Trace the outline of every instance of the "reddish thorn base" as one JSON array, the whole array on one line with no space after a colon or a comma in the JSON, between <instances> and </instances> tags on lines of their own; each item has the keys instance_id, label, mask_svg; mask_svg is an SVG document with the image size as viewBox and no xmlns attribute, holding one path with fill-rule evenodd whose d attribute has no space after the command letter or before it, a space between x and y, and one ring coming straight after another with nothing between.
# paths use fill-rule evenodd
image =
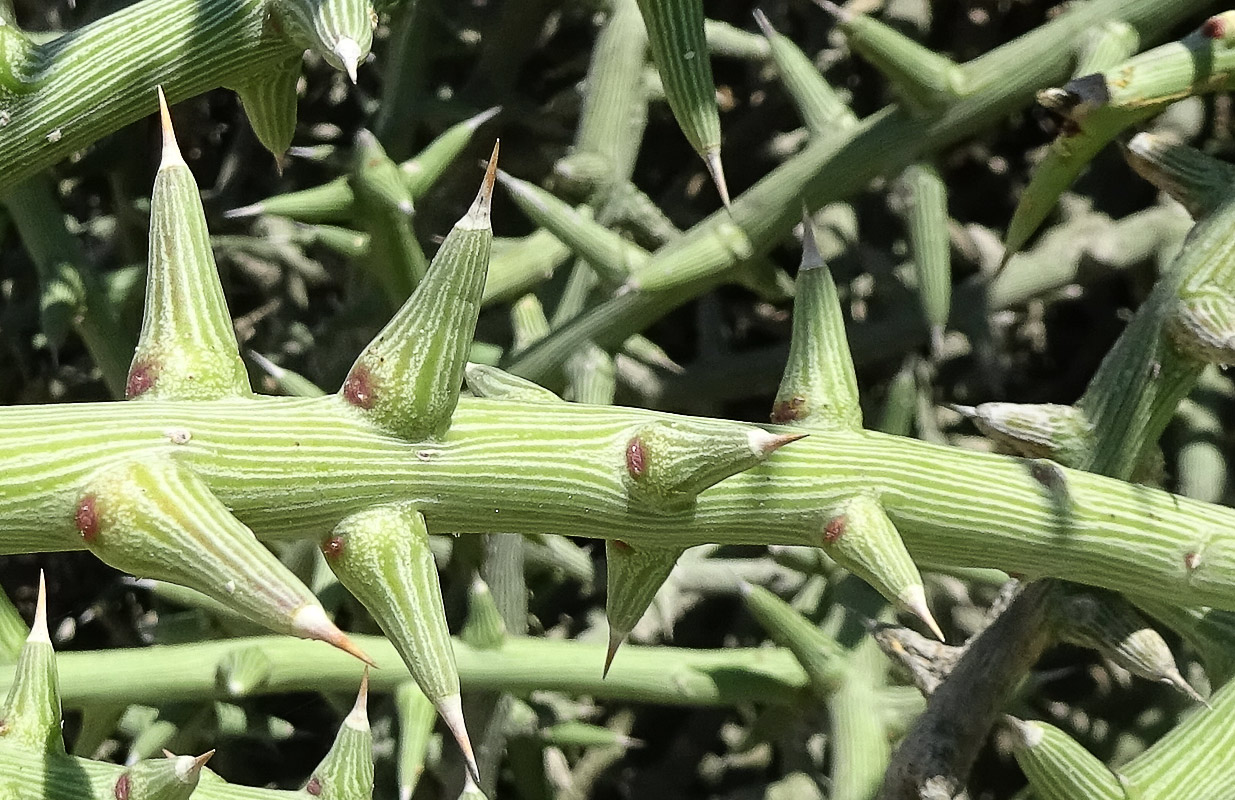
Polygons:
<instances>
[{"instance_id":1,"label":"reddish thorn base","mask_svg":"<svg viewBox=\"0 0 1235 800\"><path fill-rule=\"evenodd\" d=\"M627 469L632 478L638 479L644 476L646 472L646 453L644 444L640 438L636 435L627 445L625 454Z\"/></svg>"},{"instance_id":2,"label":"reddish thorn base","mask_svg":"<svg viewBox=\"0 0 1235 800\"><path fill-rule=\"evenodd\" d=\"M345 547L345 539L341 536L332 536L325 540L322 545L321 549L325 557L332 560L336 559L342 555Z\"/></svg>"},{"instance_id":3,"label":"reddish thorn base","mask_svg":"<svg viewBox=\"0 0 1235 800\"><path fill-rule=\"evenodd\" d=\"M135 364L130 370L126 383L125 392L126 398L131 399L142 395L154 386L156 377L156 371L154 366L150 364Z\"/></svg>"},{"instance_id":4,"label":"reddish thorn base","mask_svg":"<svg viewBox=\"0 0 1235 800\"><path fill-rule=\"evenodd\" d=\"M829 520L824 527L824 539L825 543L830 544L834 543L845 533L847 526L847 518L843 515L839 515Z\"/></svg>"},{"instance_id":5,"label":"reddish thorn base","mask_svg":"<svg viewBox=\"0 0 1235 800\"><path fill-rule=\"evenodd\" d=\"M362 409L372 409L374 402L373 381L368 369L362 366L357 366L349 374L343 386L343 396L348 403Z\"/></svg>"},{"instance_id":6,"label":"reddish thorn base","mask_svg":"<svg viewBox=\"0 0 1235 800\"><path fill-rule=\"evenodd\" d=\"M313 776L305 786L305 792L313 796L320 796L322 791L322 787L320 779L317 776Z\"/></svg>"},{"instance_id":7,"label":"reddish thorn base","mask_svg":"<svg viewBox=\"0 0 1235 800\"><path fill-rule=\"evenodd\" d=\"M1220 16L1213 16L1206 20L1201 27L1201 33L1205 38L1212 39L1220 39L1225 37L1226 33L1226 24L1224 19Z\"/></svg>"},{"instance_id":8,"label":"reddish thorn base","mask_svg":"<svg viewBox=\"0 0 1235 800\"><path fill-rule=\"evenodd\" d=\"M79 502L75 514L75 525L83 539L88 543L92 543L97 539L99 532L99 519L96 504L96 499L94 495L85 495Z\"/></svg>"}]
</instances>

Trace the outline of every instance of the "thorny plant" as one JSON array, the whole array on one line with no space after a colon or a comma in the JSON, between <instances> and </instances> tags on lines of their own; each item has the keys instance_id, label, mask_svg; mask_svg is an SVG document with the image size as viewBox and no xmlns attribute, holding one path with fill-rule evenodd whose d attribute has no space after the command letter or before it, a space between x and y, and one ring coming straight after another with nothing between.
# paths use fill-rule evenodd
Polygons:
<instances>
[{"instance_id":1,"label":"thorny plant","mask_svg":"<svg viewBox=\"0 0 1235 800\"><path fill-rule=\"evenodd\" d=\"M43 591L29 636L7 620L10 691L0 726L0 777L14 795L65 798L261 797L275 791L231 785L204 769L207 757L136 758L126 768L67 754L60 728L61 697L84 711L75 754L112 733L126 704L221 701L212 706L221 732L246 712L221 699L293 689L362 689L329 754L295 795L367 799L375 785L363 663L381 662L372 688L393 694L400 727L400 792L410 798L426 761L435 712L459 746L463 797L493 791L505 739L513 762L538 712L517 698L538 690L680 704L760 704L775 716L810 696L827 708L829 797L958 797L981 744L998 721L1038 798L1225 798L1235 777L1234 715L1235 510L1155 489L1160 435L1211 366L1235 361L1234 168L1150 133L1129 140L1127 159L1196 219L1186 240L1074 406L991 403L956 408L1011 456L911 440L892 412L878 431L866 430L838 292L811 212L883 175L897 178L930 348L940 356L953 304L945 185L932 157L1026 101L1033 91L1066 121L1024 192L984 295L994 309L1072 279L1044 264L1068 259L1042 244L1018 256L1064 190L1105 143L1185 97L1228 89L1235 64L1235 11L1211 16L1185 38L1137 53L1173 28L1215 10L1200 0L1094 0L973 61L958 65L878 21L822 1L851 48L886 74L898 96L890 107L859 120L798 47L757 14L762 37L706 22L698 0L614 0L595 48L574 149L555 169L587 201L580 208L498 169L495 146L477 198L428 260L410 224L415 202L493 113L463 122L402 165L362 131L345 178L234 210L232 218L287 216L307 221L296 234L349 255L365 268L358 308L397 308L331 395L268 361L261 362L288 398L255 394L237 344L196 185L180 152L160 89L163 149L151 202L145 314L131 359L122 317L64 228L41 169L151 110L157 85L179 100L223 84L236 90L259 141L282 161L293 139L303 50L356 78L384 11L398 52L424 23L418 3L376 9L363 0L145 0L56 39L38 42L0 5L0 177L7 212L39 270L43 334L54 343L75 328L120 401L9 407L0 410L0 551L14 553L83 549L216 619L315 641L246 635L189 645L71 654L54 663ZM734 280L774 296L787 282L765 255L790 234L804 204L792 338L769 426L612 406L619 361L676 368L639 330L706 289ZM1096 649L1121 670L1175 687L1197 704L1171 731L1110 767L1057 726L1000 715L1045 647L1060 640ZM767 545L790 574L814 573L790 606L735 560L729 582L781 648L711 652L621 647L688 548L703 545ZM730 200L708 50L728 48L774 64L809 133L809 144L770 175ZM682 234L630 182L647 105L647 52L673 115L713 179L724 208ZM586 574L591 564L565 535L605 540L608 648L528 636L524 568L533 555ZM970 642L955 648L889 623L886 602L942 639L919 568L959 571L975 582L1020 575ZM477 567L464 628L452 640L437 567L442 545L429 534L460 534L452 552ZM511 297L514 345L496 368L475 338L482 304ZM495 243L489 219L497 181L540 230L521 241ZM605 751L629 744L617 730L569 721L546 730L538 741ZM1143 611L1178 632L1205 662L1210 695L1201 697ZM328 611L340 609L339 585L360 603L385 637L343 633ZM533 290L571 254L577 257L550 319ZM908 671L928 702L887 681L889 656ZM305 563L298 540L314 541L333 577ZM778 790L818 793L810 776L788 777ZM388 97L378 128L401 124ZM1155 235L1187 227L1168 214ZM580 758L575 777L609 759Z\"/></svg>"}]
</instances>

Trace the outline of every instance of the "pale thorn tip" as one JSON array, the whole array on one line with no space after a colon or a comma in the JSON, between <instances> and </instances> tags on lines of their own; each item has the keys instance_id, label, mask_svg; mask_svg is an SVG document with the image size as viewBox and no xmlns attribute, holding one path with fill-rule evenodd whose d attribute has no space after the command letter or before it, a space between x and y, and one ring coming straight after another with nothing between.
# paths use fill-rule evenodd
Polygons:
<instances>
[{"instance_id":1,"label":"pale thorn tip","mask_svg":"<svg viewBox=\"0 0 1235 800\"><path fill-rule=\"evenodd\" d=\"M949 403L944 405L957 413L958 413L967 418L974 418L978 416L979 412L977 407L966 405Z\"/></svg>"},{"instance_id":2,"label":"pale thorn tip","mask_svg":"<svg viewBox=\"0 0 1235 800\"><path fill-rule=\"evenodd\" d=\"M812 219L804 208L802 221L803 227L802 254L800 264L800 271L822 268L825 264L819 252Z\"/></svg>"},{"instance_id":3,"label":"pale thorn tip","mask_svg":"<svg viewBox=\"0 0 1235 800\"><path fill-rule=\"evenodd\" d=\"M502 106L498 105L479 113L468 119L465 123L470 129L474 131L490 120L497 116L503 110Z\"/></svg>"},{"instance_id":4,"label":"pale thorn tip","mask_svg":"<svg viewBox=\"0 0 1235 800\"><path fill-rule=\"evenodd\" d=\"M414 786L402 784L399 787L399 800L411 800L414 790Z\"/></svg>"},{"instance_id":5,"label":"pale thorn tip","mask_svg":"<svg viewBox=\"0 0 1235 800\"><path fill-rule=\"evenodd\" d=\"M944 635L931 613L927 604L924 587L920 584L915 584L902 591L898 598L903 609L920 619L940 642L946 642Z\"/></svg>"},{"instance_id":6,"label":"pale thorn tip","mask_svg":"<svg viewBox=\"0 0 1235 800\"><path fill-rule=\"evenodd\" d=\"M737 583L739 594L744 598L749 597L753 590L753 585L744 579L739 578Z\"/></svg>"},{"instance_id":7,"label":"pale thorn tip","mask_svg":"<svg viewBox=\"0 0 1235 800\"><path fill-rule=\"evenodd\" d=\"M352 84L357 84L357 71L361 56L361 49L358 42L348 37L342 37L334 44L333 53L341 63Z\"/></svg>"},{"instance_id":8,"label":"pale thorn tip","mask_svg":"<svg viewBox=\"0 0 1235 800\"><path fill-rule=\"evenodd\" d=\"M1212 710L1212 705L1191 686L1177 669L1173 669L1164 675L1161 681L1171 686L1187 696L1196 702L1203 704L1208 709Z\"/></svg>"},{"instance_id":9,"label":"pale thorn tip","mask_svg":"<svg viewBox=\"0 0 1235 800\"><path fill-rule=\"evenodd\" d=\"M490 215L494 183L499 178L498 161L500 146L500 138L495 142L480 189L465 219L472 221L472 227L479 228L488 228L490 224Z\"/></svg>"},{"instance_id":10,"label":"pale thorn tip","mask_svg":"<svg viewBox=\"0 0 1235 800\"><path fill-rule=\"evenodd\" d=\"M704 161L719 194L723 205L726 209L730 209L730 199L719 148L711 148L704 153Z\"/></svg>"},{"instance_id":11,"label":"pale thorn tip","mask_svg":"<svg viewBox=\"0 0 1235 800\"><path fill-rule=\"evenodd\" d=\"M415 210L413 201L409 199L406 199L399 202L397 205L398 210L403 214L410 217L414 214Z\"/></svg>"},{"instance_id":12,"label":"pale thorn tip","mask_svg":"<svg viewBox=\"0 0 1235 800\"><path fill-rule=\"evenodd\" d=\"M353 708L345 719L344 724L353 729L363 731L369 730L369 720L367 712L367 706L369 690L369 669L367 665L363 672L359 691Z\"/></svg>"},{"instance_id":13,"label":"pale thorn tip","mask_svg":"<svg viewBox=\"0 0 1235 800\"><path fill-rule=\"evenodd\" d=\"M273 362L262 354L253 350L249 350L248 353L251 360L261 369L276 380L282 379L286 374L286 370Z\"/></svg>"},{"instance_id":14,"label":"pale thorn tip","mask_svg":"<svg viewBox=\"0 0 1235 800\"><path fill-rule=\"evenodd\" d=\"M813 0L817 5L843 23L851 20L853 15L848 11L836 3L831 0Z\"/></svg>"},{"instance_id":15,"label":"pale thorn tip","mask_svg":"<svg viewBox=\"0 0 1235 800\"><path fill-rule=\"evenodd\" d=\"M279 154L272 154L274 159L277 176L281 177L283 176L285 167L287 162L286 153Z\"/></svg>"},{"instance_id":16,"label":"pale thorn tip","mask_svg":"<svg viewBox=\"0 0 1235 800\"><path fill-rule=\"evenodd\" d=\"M161 748L161 752L165 758L172 759L179 757L167 748Z\"/></svg>"},{"instance_id":17,"label":"pale thorn tip","mask_svg":"<svg viewBox=\"0 0 1235 800\"><path fill-rule=\"evenodd\" d=\"M292 633L301 638L314 639L328 643L357 658L372 667L377 667L372 659L356 645L329 619L321 605L307 604L294 613L292 620Z\"/></svg>"},{"instance_id":18,"label":"pale thorn tip","mask_svg":"<svg viewBox=\"0 0 1235 800\"><path fill-rule=\"evenodd\" d=\"M36 608L30 631L26 641L51 644L47 620L47 603L45 577L44 572L40 570Z\"/></svg>"},{"instance_id":19,"label":"pale thorn tip","mask_svg":"<svg viewBox=\"0 0 1235 800\"><path fill-rule=\"evenodd\" d=\"M162 137L162 149L160 169L186 164L178 146L165 96L161 86L157 86L156 90L158 98Z\"/></svg>"},{"instance_id":20,"label":"pale thorn tip","mask_svg":"<svg viewBox=\"0 0 1235 800\"><path fill-rule=\"evenodd\" d=\"M1044 735L1041 727L1030 723L1010 715L1003 715L1003 721L1005 726L1014 736L1019 746L1023 748L1031 748L1040 743Z\"/></svg>"},{"instance_id":21,"label":"pale thorn tip","mask_svg":"<svg viewBox=\"0 0 1235 800\"><path fill-rule=\"evenodd\" d=\"M453 694L445 697L435 703L437 710L462 752L469 775L475 780L479 781L479 772L469 735L466 728L460 694Z\"/></svg>"},{"instance_id":22,"label":"pale thorn tip","mask_svg":"<svg viewBox=\"0 0 1235 800\"><path fill-rule=\"evenodd\" d=\"M770 39L777 33L767 18L762 9L756 8L752 13L757 24L765 38Z\"/></svg>"},{"instance_id":23,"label":"pale thorn tip","mask_svg":"<svg viewBox=\"0 0 1235 800\"><path fill-rule=\"evenodd\" d=\"M224 218L230 219L250 217L260 215L263 211L263 205L259 203L252 204L228 210L223 213Z\"/></svg>"},{"instance_id":24,"label":"pale thorn tip","mask_svg":"<svg viewBox=\"0 0 1235 800\"><path fill-rule=\"evenodd\" d=\"M760 429L754 429L748 433L749 447L753 454L759 457L765 457L781 447L806 437L808 433L776 434Z\"/></svg>"},{"instance_id":25,"label":"pale thorn tip","mask_svg":"<svg viewBox=\"0 0 1235 800\"><path fill-rule=\"evenodd\" d=\"M213 749L197 757L168 755L169 758L174 758L176 762L174 768L177 778L184 783L189 783L196 780L201 770L214 754Z\"/></svg>"},{"instance_id":26,"label":"pale thorn tip","mask_svg":"<svg viewBox=\"0 0 1235 800\"><path fill-rule=\"evenodd\" d=\"M602 673L602 680L606 678L618 650L624 641L628 633L613 628L610 623L608 647Z\"/></svg>"}]
</instances>

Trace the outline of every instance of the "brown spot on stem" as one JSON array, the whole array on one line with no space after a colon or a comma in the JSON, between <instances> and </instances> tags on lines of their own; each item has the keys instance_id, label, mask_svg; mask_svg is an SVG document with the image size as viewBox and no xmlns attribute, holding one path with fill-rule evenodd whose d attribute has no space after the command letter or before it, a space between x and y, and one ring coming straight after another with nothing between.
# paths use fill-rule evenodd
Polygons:
<instances>
[{"instance_id":1,"label":"brown spot on stem","mask_svg":"<svg viewBox=\"0 0 1235 800\"><path fill-rule=\"evenodd\" d=\"M313 776L306 785L305 790L307 793L313 796L320 796L322 789L321 781L317 776Z\"/></svg>"},{"instance_id":2,"label":"brown spot on stem","mask_svg":"<svg viewBox=\"0 0 1235 800\"><path fill-rule=\"evenodd\" d=\"M349 374L343 386L343 396L348 403L362 409L372 409L375 400L373 388L373 380L368 368L362 365L357 365Z\"/></svg>"},{"instance_id":3,"label":"brown spot on stem","mask_svg":"<svg viewBox=\"0 0 1235 800\"><path fill-rule=\"evenodd\" d=\"M824 539L825 543L830 544L834 543L846 532L847 524L847 517L843 514L832 518L825 524L824 531Z\"/></svg>"},{"instance_id":4,"label":"brown spot on stem","mask_svg":"<svg viewBox=\"0 0 1235 800\"><path fill-rule=\"evenodd\" d=\"M635 436L628 443L626 449L626 464L628 471L632 478L638 479L643 477L646 473L646 453L644 444L640 437Z\"/></svg>"},{"instance_id":5,"label":"brown spot on stem","mask_svg":"<svg viewBox=\"0 0 1235 800\"><path fill-rule=\"evenodd\" d=\"M1203 37L1210 39L1220 39L1225 37L1227 31L1226 22L1219 14L1206 20L1202 25L1200 30Z\"/></svg>"},{"instance_id":6,"label":"brown spot on stem","mask_svg":"<svg viewBox=\"0 0 1235 800\"><path fill-rule=\"evenodd\" d=\"M156 369L154 365L149 363L134 364L131 368L126 382L125 393L126 398L131 399L142 395L154 386L156 378Z\"/></svg>"},{"instance_id":7,"label":"brown spot on stem","mask_svg":"<svg viewBox=\"0 0 1235 800\"><path fill-rule=\"evenodd\" d=\"M329 559L336 559L342 555L345 547L345 538L342 536L332 536L323 543L321 548L324 555Z\"/></svg>"},{"instance_id":8,"label":"brown spot on stem","mask_svg":"<svg viewBox=\"0 0 1235 800\"><path fill-rule=\"evenodd\" d=\"M84 540L89 544L96 540L99 532L99 519L96 504L96 497L90 493L81 498L75 511L75 525Z\"/></svg>"},{"instance_id":9,"label":"brown spot on stem","mask_svg":"<svg viewBox=\"0 0 1235 800\"><path fill-rule=\"evenodd\" d=\"M128 800L130 792L130 777L127 771L118 778L115 784L113 793L116 800Z\"/></svg>"},{"instance_id":10,"label":"brown spot on stem","mask_svg":"<svg viewBox=\"0 0 1235 800\"><path fill-rule=\"evenodd\" d=\"M613 540L613 545L616 550L625 553L632 553L635 549L626 542L622 540Z\"/></svg>"},{"instance_id":11,"label":"brown spot on stem","mask_svg":"<svg viewBox=\"0 0 1235 800\"><path fill-rule=\"evenodd\" d=\"M806 403L806 398L798 394L786 400L779 401L774 404L770 417L771 422L781 424L799 420L803 415Z\"/></svg>"}]
</instances>

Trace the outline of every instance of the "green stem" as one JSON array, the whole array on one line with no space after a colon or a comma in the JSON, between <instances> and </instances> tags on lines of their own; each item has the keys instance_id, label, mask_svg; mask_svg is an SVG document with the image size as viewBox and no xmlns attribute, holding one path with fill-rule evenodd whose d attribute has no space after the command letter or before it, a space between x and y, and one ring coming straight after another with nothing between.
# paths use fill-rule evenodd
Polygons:
<instances>
[{"instance_id":1,"label":"green stem","mask_svg":"<svg viewBox=\"0 0 1235 800\"><path fill-rule=\"evenodd\" d=\"M379 432L337 397L172 402L154 399L138 404L73 404L0 408L0 552L80 549L83 543L73 519L81 490L92 474L117 461L172 451L177 463L194 471L235 514L266 539L321 535L345 516L381 502L414 500L436 533L557 533L679 548L708 542L820 545L827 520L839 504L859 491L877 494L915 559L924 565L988 566L1035 576L1052 576L1169 601L1235 609L1235 511L1125 482L1021 459L953 449L871 432L819 432L776 452L763 463L708 488L689 507L661 512L629 501L624 450L635 430L673 416L624 408L465 399L459 403L450 431L437 443L409 443ZM698 419L689 423L732 437L739 423ZM1206 556L1189 571L1184 560L1200 546Z\"/></svg>"}]
</instances>

